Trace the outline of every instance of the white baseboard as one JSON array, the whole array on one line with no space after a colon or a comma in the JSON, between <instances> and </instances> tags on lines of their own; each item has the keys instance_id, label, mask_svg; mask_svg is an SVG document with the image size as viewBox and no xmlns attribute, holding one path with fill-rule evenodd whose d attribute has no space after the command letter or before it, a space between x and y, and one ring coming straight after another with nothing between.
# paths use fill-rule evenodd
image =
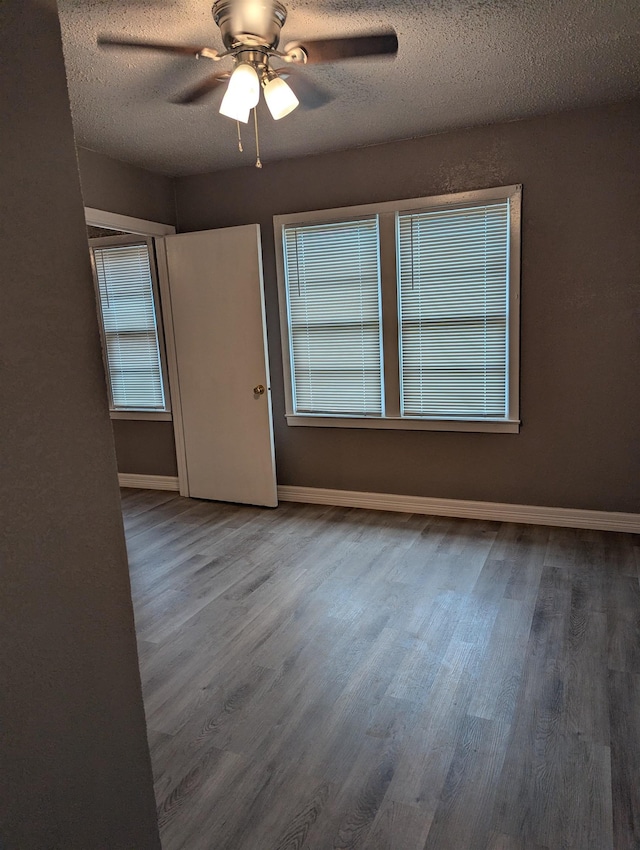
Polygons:
<instances>
[{"instance_id":1,"label":"white baseboard","mask_svg":"<svg viewBox=\"0 0 640 850\"><path fill-rule=\"evenodd\" d=\"M475 519L634 533L640 533L640 514L588 510L434 498L282 485L278 487L278 500L283 501L351 507L428 515ZM121 487L162 490L179 492L179 482L178 477L119 473L119 483Z\"/></svg>"},{"instance_id":2,"label":"white baseboard","mask_svg":"<svg viewBox=\"0 0 640 850\"><path fill-rule=\"evenodd\" d=\"M283 501L323 504L429 515L490 520L497 521L636 533L640 533L640 514L510 504L408 496L293 486L278 486L278 498Z\"/></svg>"},{"instance_id":3,"label":"white baseboard","mask_svg":"<svg viewBox=\"0 0 640 850\"><path fill-rule=\"evenodd\" d=\"M120 473L118 475L120 487L172 491L179 492L179 482L178 477Z\"/></svg>"}]
</instances>

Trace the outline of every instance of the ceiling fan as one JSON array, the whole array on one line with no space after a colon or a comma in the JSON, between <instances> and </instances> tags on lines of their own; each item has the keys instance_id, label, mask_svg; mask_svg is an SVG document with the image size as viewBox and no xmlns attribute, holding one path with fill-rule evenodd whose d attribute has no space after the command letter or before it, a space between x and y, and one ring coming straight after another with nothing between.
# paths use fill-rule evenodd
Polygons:
<instances>
[{"instance_id":1,"label":"ceiling fan","mask_svg":"<svg viewBox=\"0 0 640 850\"><path fill-rule=\"evenodd\" d=\"M102 47L144 49L217 61L230 58L234 64L230 71L210 74L174 101L183 104L194 104L224 84L226 89L219 112L239 122L247 123L252 109L256 126L256 142L258 146L256 107L262 90L267 107L273 118L279 120L293 111L301 103L286 79L295 79L295 87L306 108L314 108L331 100L326 92L296 73L302 65L324 63L356 58L395 55L398 50L398 38L392 30L370 34L337 38L314 39L290 43L279 50L280 33L287 16L286 7L278 0L216 0L212 8L213 18L220 30L224 47L222 52L204 45L179 45L143 39L129 39L108 35L99 35L97 41ZM259 152L256 166L261 167ZM242 149L238 124L239 145Z\"/></svg>"}]
</instances>

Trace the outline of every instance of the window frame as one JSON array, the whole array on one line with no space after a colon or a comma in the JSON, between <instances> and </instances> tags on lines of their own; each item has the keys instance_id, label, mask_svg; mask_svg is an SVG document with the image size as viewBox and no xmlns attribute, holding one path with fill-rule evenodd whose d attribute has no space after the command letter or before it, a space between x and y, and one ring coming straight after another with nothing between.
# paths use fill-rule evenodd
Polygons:
<instances>
[{"instance_id":1,"label":"window frame","mask_svg":"<svg viewBox=\"0 0 640 850\"><path fill-rule=\"evenodd\" d=\"M133 233L122 235L116 235L109 237L96 237L88 239L90 248L112 247L147 244L151 277L154 318L158 343L161 377L164 399L164 408L156 410L132 407L123 408L114 406L112 388L105 336L104 322L100 306L98 279L93 251L90 249L90 256L96 300L96 304L109 402L109 410L111 419L127 419L157 421L172 421L171 399L169 387L164 328L159 290L157 262L154 241L150 235Z\"/></svg>"},{"instance_id":2,"label":"window frame","mask_svg":"<svg viewBox=\"0 0 640 850\"><path fill-rule=\"evenodd\" d=\"M285 418L289 426L333 427L512 433L519 433L520 423L519 387L520 365L520 289L522 184L515 184L458 193L273 216L285 394ZM487 202L509 199L508 317L507 332L507 376L508 411L505 418L482 418L462 417L448 418L400 416L399 298L397 225L399 215L435 209L469 205L481 205ZM298 414L294 413L289 331L288 298L285 276L284 249L284 227L345 221L371 215L378 217L381 284L383 373L382 378L384 401L382 416L361 416L333 414Z\"/></svg>"}]
</instances>

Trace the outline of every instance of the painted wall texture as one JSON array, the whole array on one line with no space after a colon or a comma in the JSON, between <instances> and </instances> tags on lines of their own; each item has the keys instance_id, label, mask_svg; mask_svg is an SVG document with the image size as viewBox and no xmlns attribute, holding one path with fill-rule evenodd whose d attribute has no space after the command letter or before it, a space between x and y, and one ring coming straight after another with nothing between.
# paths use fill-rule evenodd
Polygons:
<instances>
[{"instance_id":1,"label":"painted wall texture","mask_svg":"<svg viewBox=\"0 0 640 850\"><path fill-rule=\"evenodd\" d=\"M279 484L413 495L630 512L640 511L640 397L637 386L640 364L639 309L640 230L638 226L640 121L640 101L277 163L266 163L262 171L249 166L225 172L180 178L175 181L179 231L188 231L258 222L262 231ZM521 349L521 432L516 435L288 427L285 423L272 216L278 214L440 194L516 183L523 183Z\"/></svg>"},{"instance_id":2,"label":"painted wall texture","mask_svg":"<svg viewBox=\"0 0 640 850\"><path fill-rule=\"evenodd\" d=\"M119 472L146 475L177 476L177 464L173 423L169 421L153 421L113 419L112 424Z\"/></svg>"},{"instance_id":3,"label":"painted wall texture","mask_svg":"<svg viewBox=\"0 0 640 850\"><path fill-rule=\"evenodd\" d=\"M109 420L76 157L55 0L8 0L0 5L0 78L2 82L1 229L2 285L0 289L1 474L0 479L0 667L3 676L0 691L0 847L14 850L160 850L136 649L133 617L111 429Z\"/></svg>"},{"instance_id":4,"label":"painted wall texture","mask_svg":"<svg viewBox=\"0 0 640 850\"><path fill-rule=\"evenodd\" d=\"M132 165L118 161L94 151L79 147L78 154L82 191L85 206L93 208L166 224L175 225L175 210L173 182L169 177L153 173Z\"/></svg>"}]
</instances>

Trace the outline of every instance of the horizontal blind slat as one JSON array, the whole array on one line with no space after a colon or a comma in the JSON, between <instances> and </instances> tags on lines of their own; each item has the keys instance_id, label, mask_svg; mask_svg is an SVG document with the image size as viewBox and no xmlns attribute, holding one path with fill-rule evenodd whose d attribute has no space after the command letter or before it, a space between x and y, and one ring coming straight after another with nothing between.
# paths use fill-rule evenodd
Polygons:
<instances>
[{"instance_id":1,"label":"horizontal blind slat","mask_svg":"<svg viewBox=\"0 0 640 850\"><path fill-rule=\"evenodd\" d=\"M104 327L106 355L114 407L147 410L165 410L164 393L149 254L146 242L137 245L92 247L98 285L98 298Z\"/></svg>"}]
</instances>

